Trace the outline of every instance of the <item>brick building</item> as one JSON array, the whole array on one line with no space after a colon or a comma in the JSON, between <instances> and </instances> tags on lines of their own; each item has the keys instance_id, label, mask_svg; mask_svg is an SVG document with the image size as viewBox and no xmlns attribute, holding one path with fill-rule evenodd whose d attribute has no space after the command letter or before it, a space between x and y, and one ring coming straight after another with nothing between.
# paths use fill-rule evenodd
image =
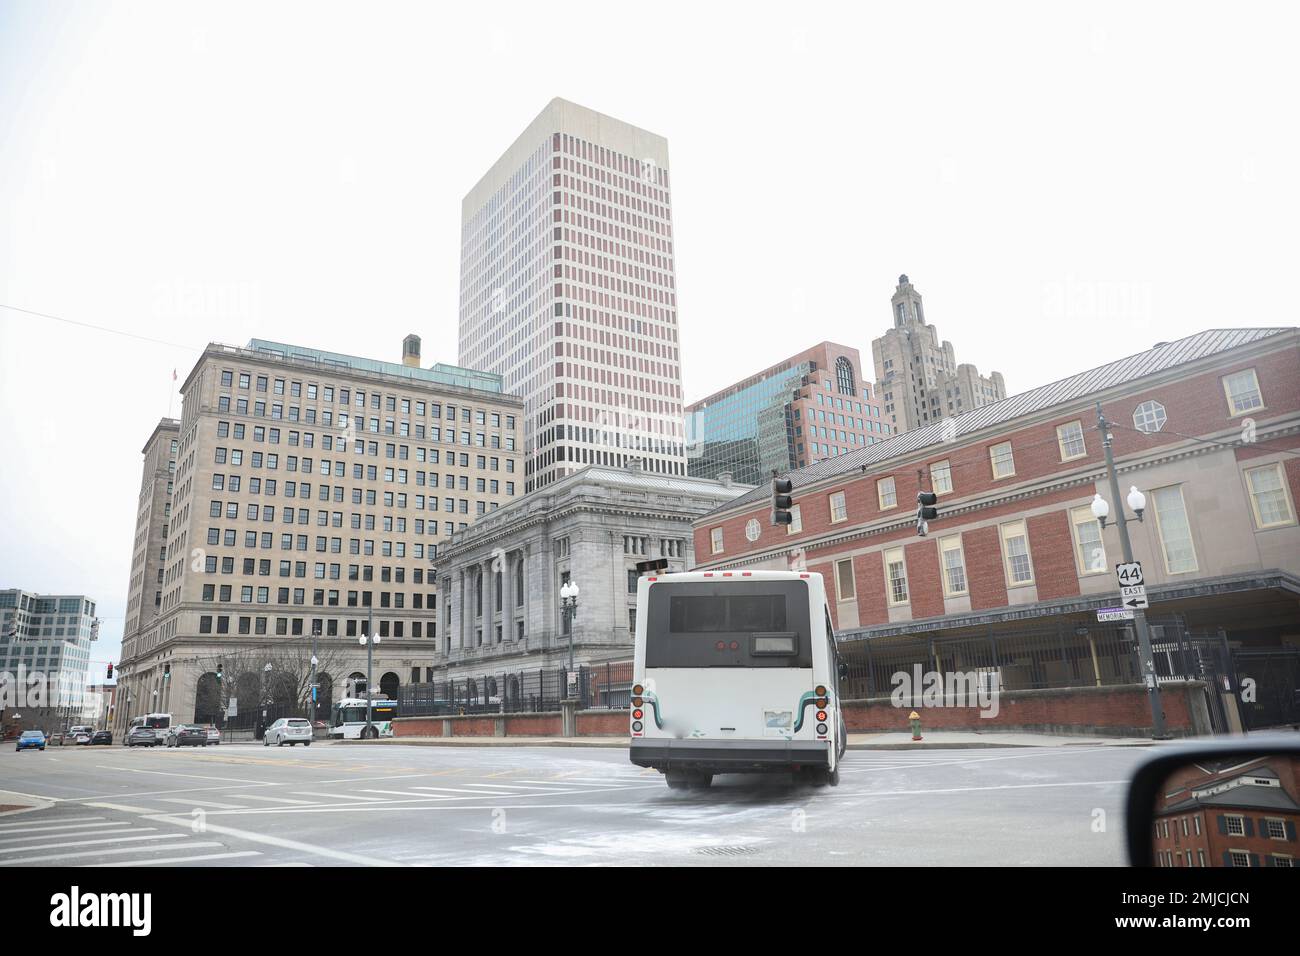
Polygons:
<instances>
[{"instance_id":1,"label":"brick building","mask_svg":"<svg viewBox=\"0 0 1300 956\"><path fill-rule=\"evenodd\" d=\"M794 523L786 528L769 523L770 489L758 488L694 523L699 568L804 566L827 577L836 628L849 656L870 661L858 694L887 693L890 670L916 656L940 670L960 666L998 670L1005 688L1120 684L1136 679L1127 629L1099 626L1094 611L1119 602L1113 566L1123 558L1115 522L1102 529L1088 508L1095 494L1111 498L1095 405L1100 402L1111 428L1122 489L1137 486L1147 497L1144 521L1128 524L1136 559L1143 562L1157 641L1197 632L1221 637L1233 648L1276 647L1300 654L1300 537L1295 504L1300 478L1300 333L1294 328L1208 330L788 474L794 485ZM924 538L916 530L916 495L922 488L939 494L939 515ZM1173 656L1157 669L1174 677Z\"/></svg>"},{"instance_id":2,"label":"brick building","mask_svg":"<svg viewBox=\"0 0 1300 956\"><path fill-rule=\"evenodd\" d=\"M1268 756L1254 759L1230 758L1188 765L1170 777L1158 798L1152 843L1155 865L1165 867L1295 867L1298 858L1297 825L1300 821L1300 761L1288 756Z\"/></svg>"}]
</instances>

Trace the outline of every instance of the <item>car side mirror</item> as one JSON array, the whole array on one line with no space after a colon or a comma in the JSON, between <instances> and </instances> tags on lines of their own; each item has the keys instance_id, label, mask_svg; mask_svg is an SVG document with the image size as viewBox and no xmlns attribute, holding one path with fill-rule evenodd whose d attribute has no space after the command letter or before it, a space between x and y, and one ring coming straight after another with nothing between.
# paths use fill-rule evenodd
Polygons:
<instances>
[{"instance_id":1,"label":"car side mirror","mask_svg":"<svg viewBox=\"0 0 1300 956\"><path fill-rule=\"evenodd\" d=\"M1136 770L1130 784L1126 807L1126 837L1132 866L1183 867L1266 867L1290 865L1300 850L1300 744L1293 735L1253 734L1248 738L1162 747Z\"/></svg>"}]
</instances>

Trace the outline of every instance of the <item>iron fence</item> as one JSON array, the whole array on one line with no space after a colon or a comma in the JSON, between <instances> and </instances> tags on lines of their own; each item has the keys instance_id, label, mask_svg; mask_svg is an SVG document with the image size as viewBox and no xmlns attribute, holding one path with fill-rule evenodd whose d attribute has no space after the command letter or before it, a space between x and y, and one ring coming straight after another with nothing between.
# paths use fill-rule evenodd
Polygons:
<instances>
[{"instance_id":1,"label":"iron fence","mask_svg":"<svg viewBox=\"0 0 1300 956\"><path fill-rule=\"evenodd\" d=\"M398 692L399 716L442 716L559 711L561 701L570 696L577 698L581 709L621 709L629 706L633 662L623 661L584 665L578 668L577 681L571 692L567 680L567 668L541 668L502 672L405 685Z\"/></svg>"}]
</instances>

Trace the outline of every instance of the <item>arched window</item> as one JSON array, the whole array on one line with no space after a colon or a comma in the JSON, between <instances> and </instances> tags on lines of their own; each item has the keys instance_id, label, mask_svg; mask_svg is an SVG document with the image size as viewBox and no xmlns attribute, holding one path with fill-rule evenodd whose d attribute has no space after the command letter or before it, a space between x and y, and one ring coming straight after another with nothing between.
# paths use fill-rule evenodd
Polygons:
<instances>
[{"instance_id":1,"label":"arched window","mask_svg":"<svg viewBox=\"0 0 1300 956\"><path fill-rule=\"evenodd\" d=\"M854 372L851 362L845 357L841 355L836 361L837 388L839 393L856 397L856 390Z\"/></svg>"}]
</instances>

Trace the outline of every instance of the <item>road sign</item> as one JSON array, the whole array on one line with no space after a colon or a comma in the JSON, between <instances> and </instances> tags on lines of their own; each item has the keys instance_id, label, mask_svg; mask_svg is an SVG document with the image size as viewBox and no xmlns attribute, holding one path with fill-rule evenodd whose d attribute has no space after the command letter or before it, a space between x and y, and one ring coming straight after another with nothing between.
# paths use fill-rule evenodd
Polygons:
<instances>
[{"instance_id":1,"label":"road sign","mask_svg":"<svg viewBox=\"0 0 1300 956\"><path fill-rule=\"evenodd\" d=\"M1144 584L1144 579L1140 562L1119 563L1115 566L1118 583L1121 588L1132 586L1140 586Z\"/></svg>"},{"instance_id":2,"label":"road sign","mask_svg":"<svg viewBox=\"0 0 1300 956\"><path fill-rule=\"evenodd\" d=\"M1144 584L1128 586L1121 586L1121 597L1123 606L1132 610L1149 608L1149 604Z\"/></svg>"},{"instance_id":3,"label":"road sign","mask_svg":"<svg viewBox=\"0 0 1300 956\"><path fill-rule=\"evenodd\" d=\"M238 716L238 703L237 698L231 698L228 703L226 713L226 717L234 717Z\"/></svg>"},{"instance_id":4,"label":"road sign","mask_svg":"<svg viewBox=\"0 0 1300 956\"><path fill-rule=\"evenodd\" d=\"M1102 622L1125 620L1131 620L1135 617L1133 610L1123 607L1111 607L1097 609L1097 621Z\"/></svg>"}]
</instances>

